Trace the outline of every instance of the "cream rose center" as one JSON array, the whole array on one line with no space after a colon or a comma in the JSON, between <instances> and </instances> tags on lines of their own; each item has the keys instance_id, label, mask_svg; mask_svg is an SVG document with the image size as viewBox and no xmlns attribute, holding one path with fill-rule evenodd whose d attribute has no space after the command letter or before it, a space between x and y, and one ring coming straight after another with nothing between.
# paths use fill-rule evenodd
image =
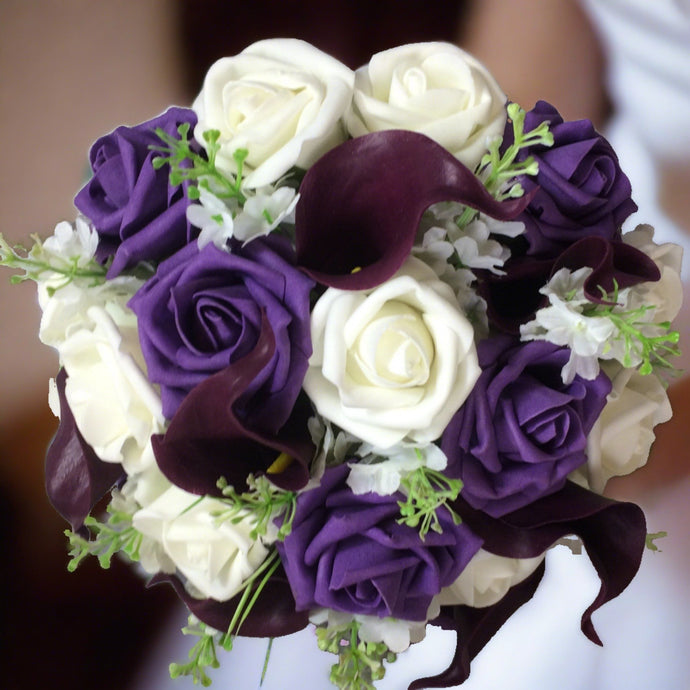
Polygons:
<instances>
[{"instance_id":1,"label":"cream rose center","mask_svg":"<svg viewBox=\"0 0 690 690\"><path fill-rule=\"evenodd\" d=\"M420 312L404 302L393 300L384 304L371 321L361 330L348 354L347 373L352 380L359 384L393 389L421 387L427 383L434 357L434 343Z\"/></svg>"}]
</instances>

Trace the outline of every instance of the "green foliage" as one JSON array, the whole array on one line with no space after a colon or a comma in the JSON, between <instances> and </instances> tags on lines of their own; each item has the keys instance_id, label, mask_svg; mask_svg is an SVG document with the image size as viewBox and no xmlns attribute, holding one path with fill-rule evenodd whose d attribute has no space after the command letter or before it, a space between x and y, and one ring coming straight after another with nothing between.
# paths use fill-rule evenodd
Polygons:
<instances>
[{"instance_id":1,"label":"green foliage","mask_svg":"<svg viewBox=\"0 0 690 690\"><path fill-rule=\"evenodd\" d=\"M489 151L483 156L476 173L490 193L498 200L521 197L524 193L522 186L515 179L523 175L536 176L538 172L538 163L531 155L522 161L515 161L521 149L539 145L548 147L553 145L553 136L549 130L549 122L543 122L531 131L524 132L525 111L516 104L512 103L507 106L508 116L512 123L513 131L513 143L501 154L500 149L503 143L502 137L495 138L489 144ZM478 213L474 208L466 207L463 213L457 221L458 226L462 228L469 224Z\"/></svg>"},{"instance_id":2,"label":"green foliage","mask_svg":"<svg viewBox=\"0 0 690 690\"><path fill-rule=\"evenodd\" d=\"M531 155L523 161L515 161L521 149L539 145L548 147L553 145L553 136L549 130L549 122L543 122L534 129L528 132L524 132L525 111L516 104L512 103L507 106L508 116L512 122L514 138L513 144L506 149L502 155L499 150L502 144L501 139L494 139L489 145L489 151L483 158L480 164L479 173L489 191L499 200L520 197L524 192L520 184L513 182L514 178L524 175L535 176L538 172L538 164Z\"/></svg>"},{"instance_id":3,"label":"green foliage","mask_svg":"<svg viewBox=\"0 0 690 690\"><path fill-rule=\"evenodd\" d=\"M656 552L661 552L661 549L656 545L655 541L659 539L667 537L668 533L664 531L653 533L648 533L646 536L646 541L645 545L648 550Z\"/></svg>"},{"instance_id":4,"label":"green foliage","mask_svg":"<svg viewBox=\"0 0 690 690\"><path fill-rule=\"evenodd\" d=\"M172 663L169 668L172 679L182 676L190 676L194 683L207 687L211 685L211 680L205 669L219 667L216 650L217 645L227 651L232 649L234 639L268 581L280 565L279 555L273 550L259 568L245 581L241 597L227 631L223 633L214 630L190 617L189 626L182 629L184 634L200 637L188 654L189 663Z\"/></svg>"},{"instance_id":5,"label":"green foliage","mask_svg":"<svg viewBox=\"0 0 690 690\"><path fill-rule=\"evenodd\" d=\"M217 155L221 147L219 143L220 130L208 130L203 133L207 158L196 152L190 146L189 134L190 126L188 122L178 126L179 139L166 133L162 128L156 128L156 134L167 146L154 146L150 148L162 154L153 159L154 168L159 169L166 165L170 166L170 184L176 186L187 180L197 184L188 186L187 193L190 199L199 199L199 187L205 188L221 199L235 199L241 206L246 200L241 190L244 162L248 155L247 149L239 149L234 152L233 157L236 167L236 174L228 175L220 171L216 165Z\"/></svg>"},{"instance_id":6,"label":"green foliage","mask_svg":"<svg viewBox=\"0 0 690 690\"><path fill-rule=\"evenodd\" d=\"M271 521L282 516L283 520L278 532L277 539L282 540L290 533L295 514L297 493L290 491L286 491L276 487L265 475L255 478L250 474L247 479L249 490L240 494L222 478L218 481L218 488L223 492L223 502L228 505L228 509L214 512L214 517L220 522L230 519L234 525L246 519L252 520L255 524L249 536L253 539L266 535L268 526Z\"/></svg>"},{"instance_id":7,"label":"green foliage","mask_svg":"<svg viewBox=\"0 0 690 690\"><path fill-rule=\"evenodd\" d=\"M326 627L319 627L316 631L318 647L322 650L338 655L338 663L332 666L329 680L341 690L375 690L374 682L383 678L386 670L382 662L393 663L397 656L383 643L363 642L358 635L360 624L353 620L348 626L336 628Z\"/></svg>"},{"instance_id":8,"label":"green foliage","mask_svg":"<svg viewBox=\"0 0 690 690\"><path fill-rule=\"evenodd\" d=\"M615 284L613 293L606 298L611 304L590 304L583 310L583 315L587 317L608 318L618 330L614 341L623 340L623 356L620 363L627 367L633 367L640 363L639 372L644 375L648 375L656 369L676 371L669 358L680 355L678 346L680 335L678 331L672 331L670 322L653 323L644 318L648 311L655 309L655 305L645 305L635 309L623 310L618 306L619 296L618 286Z\"/></svg>"},{"instance_id":9,"label":"green foliage","mask_svg":"<svg viewBox=\"0 0 690 690\"><path fill-rule=\"evenodd\" d=\"M408 474L401 482L401 487L407 495L407 501L398 503L402 517L397 522L415 528L419 527L419 535L423 540L430 529L437 533L442 533L442 528L438 518L438 510L443 509L448 510L455 524L460 524L461 519L448 504L457 498L463 485L461 480L448 478L439 472L423 466Z\"/></svg>"},{"instance_id":10,"label":"green foliage","mask_svg":"<svg viewBox=\"0 0 690 690\"><path fill-rule=\"evenodd\" d=\"M190 616L187 627L182 628L183 634L195 636L199 638L188 654L189 662L184 664L178 663L170 663L169 670L171 678L175 679L181 676L191 676L193 683L208 687L213 682L206 672L206 668L219 668L219 663L216 651L216 642L217 632Z\"/></svg>"},{"instance_id":11,"label":"green foliage","mask_svg":"<svg viewBox=\"0 0 690 690\"><path fill-rule=\"evenodd\" d=\"M73 573L87 555L96 556L102 568L108 569L115 553L120 552L125 554L133 561L140 561L139 550L141 546L142 536L132 525L132 516L127 513L115 510L112 506L108 506L108 522L102 523L90 516L85 519L84 523L94 538L87 539L69 529L64 532L69 540L71 559L68 564L68 570Z\"/></svg>"},{"instance_id":12,"label":"green foliage","mask_svg":"<svg viewBox=\"0 0 690 690\"><path fill-rule=\"evenodd\" d=\"M23 271L23 274L11 276L10 280L14 285L27 280L32 280L37 282L58 276L62 278L60 283L48 288L48 294L52 296L57 290L68 285L76 279L87 280L90 287L105 283L107 268L92 260L85 266L79 265L80 257L71 257L62 259L46 251L40 238L36 235L31 236L34 242L31 248L27 249L20 245L10 246L0 232L0 265Z\"/></svg>"}]
</instances>

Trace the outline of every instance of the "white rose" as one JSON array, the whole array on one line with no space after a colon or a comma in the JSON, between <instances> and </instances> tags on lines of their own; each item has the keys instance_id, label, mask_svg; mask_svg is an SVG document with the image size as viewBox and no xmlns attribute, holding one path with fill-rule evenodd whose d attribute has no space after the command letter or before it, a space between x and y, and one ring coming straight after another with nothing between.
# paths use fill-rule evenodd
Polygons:
<instances>
[{"instance_id":1,"label":"white rose","mask_svg":"<svg viewBox=\"0 0 690 690\"><path fill-rule=\"evenodd\" d=\"M150 441L152 434L163 432L165 422L162 412L160 398L148 380L139 343L135 315L127 308L119 309L90 306L82 320L82 327L72 331L58 347L61 362L68 376L65 391L66 398L80 433L102 461L121 463L128 475L142 472L155 462Z\"/></svg>"},{"instance_id":2,"label":"white rose","mask_svg":"<svg viewBox=\"0 0 690 690\"><path fill-rule=\"evenodd\" d=\"M137 512L133 517L133 526L141 533L161 544L165 553L194 588L205 597L209 597L219 601L229 600L241 589L244 582L252 575L268 554L268 550L260 541L250 538L249 534L254 526L254 522L246 519L234 524L232 520L218 521L214 513L228 507L221 501L211 497L199 497L172 486L149 506Z\"/></svg>"},{"instance_id":3,"label":"white rose","mask_svg":"<svg viewBox=\"0 0 690 690\"><path fill-rule=\"evenodd\" d=\"M651 258L660 270L661 276L659 281L642 283L632 288L633 302L630 306L635 307L641 305L652 305L656 307L652 316L655 323L673 320L678 314L682 305L683 295L683 289L680 275L683 250L680 246L672 243L656 244L653 239L654 235L654 228L648 225L638 225L634 230L623 235L624 242L638 249Z\"/></svg>"},{"instance_id":4,"label":"white rose","mask_svg":"<svg viewBox=\"0 0 690 690\"><path fill-rule=\"evenodd\" d=\"M313 352L303 387L321 415L368 443L386 449L404 439L424 443L437 439L474 386L480 372L473 340L474 330L459 308L451 288L439 280L434 272L418 259L409 258L397 274L378 287L363 291L327 290L317 303L312 313L311 325Z\"/></svg>"},{"instance_id":5,"label":"white rose","mask_svg":"<svg viewBox=\"0 0 690 690\"><path fill-rule=\"evenodd\" d=\"M241 148L248 149L244 182L247 187L256 188L276 181L292 167L308 168L326 152L343 141L345 137L341 119L350 102L354 83L354 73L343 64L307 43L292 39L269 39L251 45L237 56L220 59L208 70L202 90L192 106L199 117L194 136L204 146L203 132L210 129L219 130L221 147L216 162L220 168L235 173L234 151Z\"/></svg>"},{"instance_id":6,"label":"white rose","mask_svg":"<svg viewBox=\"0 0 690 690\"><path fill-rule=\"evenodd\" d=\"M605 407L589 435L587 446L587 463L571 475L571 479L600 493L604 490L606 483L611 477L627 475L646 464L655 437L653 427L672 418L672 410L664 387L655 375L640 375L637 370L623 368L614 363L603 363L602 367L611 379L613 386Z\"/></svg>"},{"instance_id":7,"label":"white rose","mask_svg":"<svg viewBox=\"0 0 690 690\"><path fill-rule=\"evenodd\" d=\"M59 349L61 345L70 334L82 328L84 323L84 315L91 306L101 307L113 313L121 313L127 302L142 285L142 281L130 276L121 276L100 285L92 285L88 282L73 282L56 290L51 295L51 288L55 288L63 281L63 277L57 275L37 284L38 299L42 314L39 330L39 339L45 344Z\"/></svg>"},{"instance_id":8,"label":"white rose","mask_svg":"<svg viewBox=\"0 0 690 690\"><path fill-rule=\"evenodd\" d=\"M443 589L434 600L442 606L451 605L465 605L475 607L486 607L494 604L501 600L512 586L520 583L533 573L543 560L544 555L533 558L519 559L499 556L480 549L453 584Z\"/></svg>"},{"instance_id":9,"label":"white rose","mask_svg":"<svg viewBox=\"0 0 690 690\"><path fill-rule=\"evenodd\" d=\"M473 57L450 43L432 42L400 46L374 55L368 64L356 71L355 90L352 106L346 117L347 130L355 137L371 132L389 129L401 129L419 132L435 140L454 155L469 168L474 169L487 151L487 141L503 134L506 118L505 95L489 72Z\"/></svg>"}]
</instances>

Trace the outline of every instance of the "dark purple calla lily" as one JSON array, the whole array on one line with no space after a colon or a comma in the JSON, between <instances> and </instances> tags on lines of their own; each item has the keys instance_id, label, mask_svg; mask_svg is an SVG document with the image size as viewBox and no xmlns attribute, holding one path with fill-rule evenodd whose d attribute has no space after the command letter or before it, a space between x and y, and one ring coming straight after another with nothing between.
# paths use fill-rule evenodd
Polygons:
<instances>
[{"instance_id":1,"label":"dark purple calla lily","mask_svg":"<svg viewBox=\"0 0 690 690\"><path fill-rule=\"evenodd\" d=\"M283 571L279 569L268 581L238 631L240 635L247 637L268 637L272 638L291 634L305 628L309 622L309 612L296 612L294 599L289 585ZM196 599L191 596L177 577L160 573L151 579L149 586L165 583L170 584L192 614L202 621L216 630L227 631L234 615L243 593L241 592L230 600L221 602L211 599Z\"/></svg>"},{"instance_id":2,"label":"dark purple calla lily","mask_svg":"<svg viewBox=\"0 0 690 690\"><path fill-rule=\"evenodd\" d=\"M615 286L622 289L644 282L654 282L659 280L661 276L659 269L653 260L639 249L621 242L610 242L599 237L591 236L578 241L560 255L553 266L552 274L562 268L576 270L585 266L594 269L584 285L584 292L588 300L597 303L609 303L602 298L601 287L608 293L612 292Z\"/></svg>"},{"instance_id":3,"label":"dark purple calla lily","mask_svg":"<svg viewBox=\"0 0 690 690\"><path fill-rule=\"evenodd\" d=\"M479 272L478 292L487 301L487 313L491 324L509 334L519 334L520 325L531 320L538 309L548 304L548 299L538 292L559 269L567 268L573 271L587 266L594 269L584 285L586 298L595 303L608 304L603 298L599 285L608 292L612 292L616 283L621 290L643 282L660 280L660 272L653 260L637 248L619 241L612 241L592 236L577 241L555 258L516 257L509 260L504 267L505 275L494 275L487 271Z\"/></svg>"},{"instance_id":4,"label":"dark purple calla lily","mask_svg":"<svg viewBox=\"0 0 690 690\"><path fill-rule=\"evenodd\" d=\"M55 508L72 526L73 530L79 530L95 505L117 482L124 474L121 464L102 462L86 442L79 431L65 396L66 372L62 369L56 379L60 405L60 424L47 452L45 468L45 480L48 497Z\"/></svg>"},{"instance_id":5,"label":"dark purple calla lily","mask_svg":"<svg viewBox=\"0 0 690 690\"><path fill-rule=\"evenodd\" d=\"M496 201L471 171L437 143L425 136L411 131L388 130L373 133L347 141L322 157L307 173L300 187L300 198L296 210L296 245L298 265L317 282L336 288L358 290L371 288L382 283L395 273L410 253L422 214L432 203L454 201L466 204L498 220L511 220L529 204L529 197L502 202Z\"/></svg>"},{"instance_id":6,"label":"dark purple calla lily","mask_svg":"<svg viewBox=\"0 0 690 690\"><path fill-rule=\"evenodd\" d=\"M196 386L183 401L171 422L166 434L151 437L157 462L161 470L171 482L188 492L200 495L221 495L216 485L219 478L223 477L240 492L245 488L247 475L266 472L282 452L293 459L284 471L270 475L271 481L282 489L295 490L302 488L309 479L308 465L315 453L307 431L307 420L312 413L308 404L303 405L300 398L291 416L277 435L267 434L247 428L232 408L271 358L275 345L270 326L264 316L260 336L255 348L252 352Z\"/></svg>"},{"instance_id":7,"label":"dark purple calla lily","mask_svg":"<svg viewBox=\"0 0 690 690\"><path fill-rule=\"evenodd\" d=\"M632 580L639 568L646 541L646 523L643 511L636 504L614 501L568 482L563 489L499 519L493 519L481 511L474 510L460 497L453 506L472 530L484 540L484 549L498 555L515 558L531 558L541 554L562 537L573 534L580 537L601 580L601 588L596 598L583 614L581 624L584 635L597 644L602 644L590 619L594 611L620 594Z\"/></svg>"},{"instance_id":8,"label":"dark purple calla lily","mask_svg":"<svg viewBox=\"0 0 690 690\"><path fill-rule=\"evenodd\" d=\"M457 634L456 649L453 660L445 671L435 676L418 679L409 685L408 690L422 690L426 688L442 688L453 687L464 682L470 676L470 663L515 611L532 598L543 576L544 570L543 562L534 573L520 583L512 587L504 597L494 605L480 608L464 606L443 607L440 616L430 623L448 630L454 630Z\"/></svg>"}]
</instances>

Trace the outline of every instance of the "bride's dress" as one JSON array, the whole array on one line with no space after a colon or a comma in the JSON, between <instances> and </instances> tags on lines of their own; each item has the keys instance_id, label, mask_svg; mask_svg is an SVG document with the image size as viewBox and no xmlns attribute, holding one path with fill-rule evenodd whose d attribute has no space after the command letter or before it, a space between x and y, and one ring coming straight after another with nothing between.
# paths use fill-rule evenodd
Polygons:
<instances>
[{"instance_id":1,"label":"bride's dress","mask_svg":"<svg viewBox=\"0 0 690 690\"><path fill-rule=\"evenodd\" d=\"M646 552L640 572L628 589L594 615L594 623L605 645L602 649L589 642L579 630L580 616L598 592L599 582L586 556L573 556L565 547L557 547L548 554L546 575L532 601L522 607L474 660L470 679L461 686L464 690L621 690L648 690L654 688L685 690L690 676L690 593L687 582L690 560L688 538L690 482L686 481L645 504L649 532L667 530L670 535L659 543L664 553ZM586 0L585 5L599 31L609 59L609 87L616 111L608 133L630 178L640 210L625 228L646 221L657 228L657 241L673 241L690 247L690 235L684 235L661 211L656 202L656 162L690 155L690 0ZM327 690L328 669L336 657L319 652L311 629L274 641L262 690ZM452 658L454 635L430 627L427 639L401 656L378 686L383 690L402 690L414 678L441 672ZM258 689L268 641L239 638L232 653L220 652L221 669L212 673L215 688ZM183 638L174 622L156 650L137 689L182 690L194 687L189 679L170 680L166 671L169 661L183 661L192 640ZM180 610L176 623L185 624L187 615ZM690 280L690 259L685 268L686 283Z\"/></svg>"}]
</instances>

